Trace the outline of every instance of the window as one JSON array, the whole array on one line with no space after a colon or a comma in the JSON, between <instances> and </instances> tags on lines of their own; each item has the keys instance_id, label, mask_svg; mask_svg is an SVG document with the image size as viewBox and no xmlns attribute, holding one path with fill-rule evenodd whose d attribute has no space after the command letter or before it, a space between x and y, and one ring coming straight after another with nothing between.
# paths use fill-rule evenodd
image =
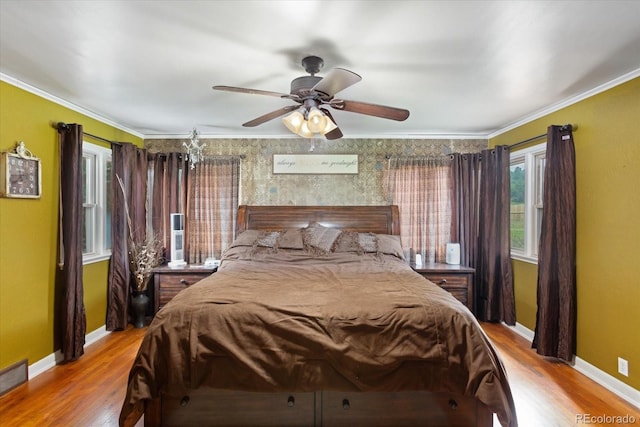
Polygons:
<instances>
[{"instance_id":1,"label":"window","mask_svg":"<svg viewBox=\"0 0 640 427\"><path fill-rule=\"evenodd\" d=\"M546 143L538 145L511 153L510 162L510 181L511 189L510 214L511 256L516 259L532 262L537 262L539 240L543 208L543 195L544 173L546 161Z\"/></svg>"},{"instance_id":2,"label":"window","mask_svg":"<svg viewBox=\"0 0 640 427\"><path fill-rule=\"evenodd\" d=\"M420 158L390 158L387 181L389 202L399 206L401 238L403 247L412 249L421 255L423 263L445 262L446 251L446 243L450 242L452 223L452 203L451 160L449 156L442 157Z\"/></svg>"},{"instance_id":3,"label":"window","mask_svg":"<svg viewBox=\"0 0 640 427\"><path fill-rule=\"evenodd\" d=\"M83 142L82 178L83 182L83 218L82 233L83 259L84 263L94 262L107 259L111 254L111 150L91 143Z\"/></svg>"}]
</instances>

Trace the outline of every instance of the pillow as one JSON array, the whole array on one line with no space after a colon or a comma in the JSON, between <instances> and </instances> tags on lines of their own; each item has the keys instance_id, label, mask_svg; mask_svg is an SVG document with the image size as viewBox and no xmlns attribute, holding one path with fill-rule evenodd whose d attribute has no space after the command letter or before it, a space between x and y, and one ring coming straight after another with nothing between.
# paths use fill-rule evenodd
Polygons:
<instances>
[{"instance_id":1,"label":"pillow","mask_svg":"<svg viewBox=\"0 0 640 427\"><path fill-rule=\"evenodd\" d=\"M353 252L361 254L366 253L387 254L392 255L404 260L405 258L401 243L400 236L383 234L366 233L348 232L343 230L335 245L334 252Z\"/></svg>"},{"instance_id":2,"label":"pillow","mask_svg":"<svg viewBox=\"0 0 640 427\"><path fill-rule=\"evenodd\" d=\"M378 246L376 236L374 233L358 233L358 242L363 252L378 252Z\"/></svg>"},{"instance_id":3,"label":"pillow","mask_svg":"<svg viewBox=\"0 0 640 427\"><path fill-rule=\"evenodd\" d=\"M347 252L353 252L361 254L363 252L359 242L358 232L347 231L343 231L337 240L335 245L334 252L340 253Z\"/></svg>"},{"instance_id":4,"label":"pillow","mask_svg":"<svg viewBox=\"0 0 640 427\"><path fill-rule=\"evenodd\" d=\"M325 254L332 251L336 242L341 233L339 229L324 227L323 225L313 222L303 230L303 243L306 250L313 253L321 254Z\"/></svg>"},{"instance_id":5,"label":"pillow","mask_svg":"<svg viewBox=\"0 0 640 427\"><path fill-rule=\"evenodd\" d=\"M254 245L260 234L260 231L256 230L246 230L239 234L236 238L231 245L231 247L240 246L254 246Z\"/></svg>"},{"instance_id":6,"label":"pillow","mask_svg":"<svg viewBox=\"0 0 640 427\"><path fill-rule=\"evenodd\" d=\"M303 236L302 229L286 229L280 233L279 239L277 244L279 248L288 249L304 249Z\"/></svg>"},{"instance_id":7,"label":"pillow","mask_svg":"<svg viewBox=\"0 0 640 427\"><path fill-rule=\"evenodd\" d=\"M380 234L376 234L377 242L378 252L393 255L405 261L404 252L401 243L400 236L394 235Z\"/></svg>"},{"instance_id":8,"label":"pillow","mask_svg":"<svg viewBox=\"0 0 640 427\"><path fill-rule=\"evenodd\" d=\"M245 246L258 247L277 248L279 239L281 233L274 231L246 230L239 234L233 242L230 247Z\"/></svg>"},{"instance_id":9,"label":"pillow","mask_svg":"<svg viewBox=\"0 0 640 427\"><path fill-rule=\"evenodd\" d=\"M261 231L256 240L256 246L262 247L275 248L277 247L278 239L280 235L280 232L275 232Z\"/></svg>"}]
</instances>

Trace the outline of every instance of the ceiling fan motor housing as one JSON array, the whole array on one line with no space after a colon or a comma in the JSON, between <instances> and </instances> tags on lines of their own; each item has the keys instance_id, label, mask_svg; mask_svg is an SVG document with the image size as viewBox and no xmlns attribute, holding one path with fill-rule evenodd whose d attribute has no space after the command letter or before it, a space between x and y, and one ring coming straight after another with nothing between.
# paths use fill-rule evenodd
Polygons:
<instances>
[{"instance_id":1,"label":"ceiling fan motor housing","mask_svg":"<svg viewBox=\"0 0 640 427\"><path fill-rule=\"evenodd\" d=\"M309 93L309 91L323 78L318 76L303 76L292 80L290 93L296 95L303 96Z\"/></svg>"}]
</instances>

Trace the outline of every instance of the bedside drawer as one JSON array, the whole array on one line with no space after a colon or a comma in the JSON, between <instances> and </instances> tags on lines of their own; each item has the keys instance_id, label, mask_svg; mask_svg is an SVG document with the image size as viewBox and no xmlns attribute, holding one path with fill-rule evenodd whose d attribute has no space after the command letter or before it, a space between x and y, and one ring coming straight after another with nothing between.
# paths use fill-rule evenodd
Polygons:
<instances>
[{"instance_id":1,"label":"bedside drawer","mask_svg":"<svg viewBox=\"0 0 640 427\"><path fill-rule=\"evenodd\" d=\"M178 287L181 289L185 288L201 280L206 277L211 273L205 274L196 274L193 273L189 274L159 274L159 283L160 287Z\"/></svg>"},{"instance_id":2,"label":"bedside drawer","mask_svg":"<svg viewBox=\"0 0 640 427\"><path fill-rule=\"evenodd\" d=\"M474 269L464 266L433 263L421 266L412 266L413 270L440 287L452 294L454 297L473 311L474 293L473 283Z\"/></svg>"},{"instance_id":3,"label":"bedside drawer","mask_svg":"<svg viewBox=\"0 0 640 427\"><path fill-rule=\"evenodd\" d=\"M182 290L192 285L214 273L218 269L170 269L166 267L159 267L154 272L154 282L155 298L154 307L156 312L170 301Z\"/></svg>"},{"instance_id":4,"label":"bedside drawer","mask_svg":"<svg viewBox=\"0 0 640 427\"><path fill-rule=\"evenodd\" d=\"M466 289L468 285L467 275L447 274L442 274L422 273L423 276L434 283L444 288L450 289L457 288L462 288Z\"/></svg>"},{"instance_id":5,"label":"bedside drawer","mask_svg":"<svg viewBox=\"0 0 640 427\"><path fill-rule=\"evenodd\" d=\"M471 288L472 284L471 279L472 276L467 274L447 274L425 273L421 273L421 275L438 286L447 291L463 304L471 310L472 308L472 301Z\"/></svg>"},{"instance_id":6,"label":"bedside drawer","mask_svg":"<svg viewBox=\"0 0 640 427\"><path fill-rule=\"evenodd\" d=\"M161 274L159 282L159 305L158 309L162 308L167 303L182 290L203 279L207 275L195 274L185 274L181 275Z\"/></svg>"}]
</instances>

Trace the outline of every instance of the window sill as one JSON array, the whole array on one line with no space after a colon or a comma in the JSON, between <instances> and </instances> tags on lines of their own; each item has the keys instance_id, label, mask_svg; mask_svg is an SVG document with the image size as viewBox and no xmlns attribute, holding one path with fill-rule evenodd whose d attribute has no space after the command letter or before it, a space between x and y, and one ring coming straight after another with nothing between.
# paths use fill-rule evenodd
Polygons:
<instances>
[{"instance_id":1,"label":"window sill","mask_svg":"<svg viewBox=\"0 0 640 427\"><path fill-rule=\"evenodd\" d=\"M83 258L83 265L85 265L100 262L107 260L109 260L111 256L111 252L106 254L95 255L85 256Z\"/></svg>"},{"instance_id":2,"label":"window sill","mask_svg":"<svg viewBox=\"0 0 640 427\"><path fill-rule=\"evenodd\" d=\"M511 259L514 260L525 262L537 265L538 263L538 259L534 257L522 255L523 254L517 254L511 253Z\"/></svg>"}]
</instances>

